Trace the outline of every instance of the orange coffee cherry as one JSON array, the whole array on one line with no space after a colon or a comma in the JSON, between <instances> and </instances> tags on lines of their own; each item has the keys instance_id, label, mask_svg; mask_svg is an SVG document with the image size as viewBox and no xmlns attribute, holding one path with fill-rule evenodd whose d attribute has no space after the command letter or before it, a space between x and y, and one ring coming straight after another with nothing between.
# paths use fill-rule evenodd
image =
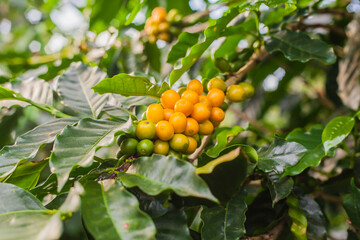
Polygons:
<instances>
[{"instance_id":1,"label":"orange coffee cherry","mask_svg":"<svg viewBox=\"0 0 360 240\"><path fill-rule=\"evenodd\" d=\"M215 128L219 126L221 122L211 121L212 125L213 123L214 128Z\"/></svg>"},{"instance_id":2,"label":"orange coffee cherry","mask_svg":"<svg viewBox=\"0 0 360 240\"><path fill-rule=\"evenodd\" d=\"M200 103L204 103L208 106L207 107L211 109L212 108L211 103L207 96L203 95L200 95L199 97L199 101Z\"/></svg>"},{"instance_id":3,"label":"orange coffee cherry","mask_svg":"<svg viewBox=\"0 0 360 240\"><path fill-rule=\"evenodd\" d=\"M167 32L169 30L170 26L171 25L167 22L161 22L158 26L159 33L160 32Z\"/></svg>"},{"instance_id":4,"label":"orange coffee cherry","mask_svg":"<svg viewBox=\"0 0 360 240\"><path fill-rule=\"evenodd\" d=\"M159 104L154 103L150 105L149 106L146 112L146 116L147 120L151 121L155 124L164 119L164 111L161 105Z\"/></svg>"},{"instance_id":5,"label":"orange coffee cherry","mask_svg":"<svg viewBox=\"0 0 360 240\"><path fill-rule=\"evenodd\" d=\"M190 81L187 87L188 91L189 90L195 91L198 95L201 95L203 92L203 88L202 83L198 80L194 79Z\"/></svg>"},{"instance_id":6,"label":"orange coffee cherry","mask_svg":"<svg viewBox=\"0 0 360 240\"><path fill-rule=\"evenodd\" d=\"M195 119L196 121L201 122L205 121L205 120L209 119L211 113L209 108L208 107L205 103L198 103L194 105L194 108L191 117Z\"/></svg>"},{"instance_id":7,"label":"orange coffee cherry","mask_svg":"<svg viewBox=\"0 0 360 240\"><path fill-rule=\"evenodd\" d=\"M158 37L158 39L168 42L170 41L170 34L166 32L160 32L157 37Z\"/></svg>"},{"instance_id":8,"label":"orange coffee cherry","mask_svg":"<svg viewBox=\"0 0 360 240\"><path fill-rule=\"evenodd\" d=\"M187 123L185 131L185 135L190 136L192 136L196 134L199 130L199 125L198 123L195 119L191 118L187 118Z\"/></svg>"},{"instance_id":9,"label":"orange coffee cherry","mask_svg":"<svg viewBox=\"0 0 360 240\"><path fill-rule=\"evenodd\" d=\"M167 13L165 9L162 7L157 7L153 9L152 13L152 17L154 20L154 21L158 23L163 22L166 20Z\"/></svg>"},{"instance_id":10,"label":"orange coffee cherry","mask_svg":"<svg viewBox=\"0 0 360 240\"><path fill-rule=\"evenodd\" d=\"M192 154L194 151L195 153L195 151L197 147L197 141L192 137L188 137L189 143L188 149L187 149L185 153L188 154Z\"/></svg>"},{"instance_id":11,"label":"orange coffee cherry","mask_svg":"<svg viewBox=\"0 0 360 240\"><path fill-rule=\"evenodd\" d=\"M172 115L172 113L173 115L175 111L172 109L164 109L164 120L169 121L169 120Z\"/></svg>"},{"instance_id":12,"label":"orange coffee cherry","mask_svg":"<svg viewBox=\"0 0 360 240\"><path fill-rule=\"evenodd\" d=\"M212 106L215 107L220 107L224 101L225 97L225 95L223 91L217 88L212 88L208 93L207 97L208 97L210 101Z\"/></svg>"},{"instance_id":13,"label":"orange coffee cherry","mask_svg":"<svg viewBox=\"0 0 360 240\"><path fill-rule=\"evenodd\" d=\"M181 112L176 112L170 117L169 121L173 127L175 133L181 133L185 131L187 124L187 119L185 115Z\"/></svg>"},{"instance_id":14,"label":"orange coffee cherry","mask_svg":"<svg viewBox=\"0 0 360 240\"><path fill-rule=\"evenodd\" d=\"M181 98L189 100L192 104L194 104L198 103L199 99L199 95L194 91L190 90L187 90L182 93Z\"/></svg>"},{"instance_id":15,"label":"orange coffee cherry","mask_svg":"<svg viewBox=\"0 0 360 240\"><path fill-rule=\"evenodd\" d=\"M181 99L177 101L174 108L175 112L181 112L185 114L185 116L189 116L193 111L194 106L193 105L189 100L185 99Z\"/></svg>"},{"instance_id":16,"label":"orange coffee cherry","mask_svg":"<svg viewBox=\"0 0 360 240\"><path fill-rule=\"evenodd\" d=\"M161 100L161 104L165 107L163 108L174 109L175 103L180 99L180 95L174 90L168 90L163 93L162 94L160 100Z\"/></svg>"},{"instance_id":17,"label":"orange coffee cherry","mask_svg":"<svg viewBox=\"0 0 360 240\"><path fill-rule=\"evenodd\" d=\"M213 124L208 120L205 121L199 124L199 134L202 135L209 135L213 132L214 128Z\"/></svg>"},{"instance_id":18,"label":"orange coffee cherry","mask_svg":"<svg viewBox=\"0 0 360 240\"><path fill-rule=\"evenodd\" d=\"M173 137L174 133L174 129L172 125L170 122L162 120L163 121L159 121L156 125L156 134L158 138L164 141L168 141L169 140Z\"/></svg>"},{"instance_id":19,"label":"orange coffee cherry","mask_svg":"<svg viewBox=\"0 0 360 240\"><path fill-rule=\"evenodd\" d=\"M219 122L223 121L225 117L225 113L224 112L221 108L217 107L213 107L211 110L210 120L215 122Z\"/></svg>"}]
</instances>

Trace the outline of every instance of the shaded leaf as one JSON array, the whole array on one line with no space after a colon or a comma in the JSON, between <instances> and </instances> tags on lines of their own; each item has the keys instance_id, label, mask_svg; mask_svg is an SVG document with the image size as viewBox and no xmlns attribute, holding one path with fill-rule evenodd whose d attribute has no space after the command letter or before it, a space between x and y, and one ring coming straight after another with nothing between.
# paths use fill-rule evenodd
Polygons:
<instances>
[{"instance_id":1,"label":"shaded leaf","mask_svg":"<svg viewBox=\"0 0 360 240\"><path fill-rule=\"evenodd\" d=\"M329 45L322 41L317 39L311 39L306 33L300 32L292 32L287 30L283 30L269 35L271 36L265 39L265 46L267 51L271 53L277 51L281 51L287 59L292 61L297 60L297 61L306 62L312 59L316 59L328 64L334 63L336 61L336 57L333 50Z\"/></svg>"},{"instance_id":2,"label":"shaded leaf","mask_svg":"<svg viewBox=\"0 0 360 240\"><path fill-rule=\"evenodd\" d=\"M272 199L272 203L273 207L279 200L286 198L292 191L294 184L294 182L292 178L287 176L287 177L280 178L280 175L275 174L274 172L270 172L267 176L268 176L268 185L270 193Z\"/></svg>"},{"instance_id":3,"label":"shaded leaf","mask_svg":"<svg viewBox=\"0 0 360 240\"><path fill-rule=\"evenodd\" d=\"M11 212L31 210L45 210L45 208L37 198L36 198L31 194L23 189L11 184L5 183L0 183L0 195L3 200L4 200L3 203L7 202L5 203L7 204L0 204L0 215Z\"/></svg>"},{"instance_id":4,"label":"shaded leaf","mask_svg":"<svg viewBox=\"0 0 360 240\"><path fill-rule=\"evenodd\" d=\"M155 239L155 227L150 217L139 209L139 204L135 196L131 194L118 182L113 182L112 180L108 180L101 183L90 181L84 185L85 193L82 197L82 212L85 225L88 230L95 238L100 240L103 239L107 240L110 239Z\"/></svg>"},{"instance_id":5,"label":"shaded leaf","mask_svg":"<svg viewBox=\"0 0 360 240\"><path fill-rule=\"evenodd\" d=\"M303 211L299 206L299 202L297 198L293 196L291 196L287 198L287 203L289 207L288 213L291 219L292 219L291 232L293 233L296 240L307 240L306 232L307 230L307 225L308 225L306 217Z\"/></svg>"},{"instance_id":6,"label":"shaded leaf","mask_svg":"<svg viewBox=\"0 0 360 240\"><path fill-rule=\"evenodd\" d=\"M141 190L150 195L157 195L165 191L171 190L181 196L191 196L208 199L217 203L217 200L211 193L208 187L202 179L196 175L194 166L189 163L172 156L165 156L154 154L150 157L141 157L135 160L126 173L121 173L119 177L126 187L139 187Z\"/></svg>"},{"instance_id":7,"label":"shaded leaf","mask_svg":"<svg viewBox=\"0 0 360 240\"><path fill-rule=\"evenodd\" d=\"M355 119L353 117L345 116L340 116L333 119L326 125L324 130L322 134L322 141L324 145L325 151L326 152L328 152L331 148L336 146L344 140L350 133L355 123Z\"/></svg>"},{"instance_id":8,"label":"shaded leaf","mask_svg":"<svg viewBox=\"0 0 360 240\"><path fill-rule=\"evenodd\" d=\"M151 83L147 77L139 76L133 76L123 73L122 73L110 78L106 78L101 81L93 87L94 91L101 94L108 93L112 93L119 94L125 96L145 96L159 98L163 92L169 89L168 83L163 83L160 87Z\"/></svg>"},{"instance_id":9,"label":"shaded leaf","mask_svg":"<svg viewBox=\"0 0 360 240\"><path fill-rule=\"evenodd\" d=\"M16 166L20 163L32 158L35 157L39 149L44 145L50 143L54 141L57 134L63 130L65 126L73 124L78 120L70 117L65 119L58 119L48 123L43 124L20 136L17 140L15 144L10 146L6 146L0 150L0 179L5 177L15 170Z\"/></svg>"},{"instance_id":10,"label":"shaded leaf","mask_svg":"<svg viewBox=\"0 0 360 240\"><path fill-rule=\"evenodd\" d=\"M360 189L356 187L353 179L352 179L350 184L351 186L351 193L344 199L343 204L344 207L347 213L352 224L357 227L360 228Z\"/></svg>"},{"instance_id":11,"label":"shaded leaf","mask_svg":"<svg viewBox=\"0 0 360 240\"><path fill-rule=\"evenodd\" d=\"M167 57L167 62L171 64L175 64L177 60L185 56L189 48L191 47L198 42L199 34L195 33L182 32L179 36L177 41L171 48Z\"/></svg>"},{"instance_id":12,"label":"shaded leaf","mask_svg":"<svg viewBox=\"0 0 360 240\"><path fill-rule=\"evenodd\" d=\"M157 101L157 99L152 97L144 96L133 96L125 97L120 95L114 94L110 97L109 105L110 104L116 106L121 106L125 108L129 108L133 106L136 106L149 105L152 103L156 103Z\"/></svg>"},{"instance_id":13,"label":"shaded leaf","mask_svg":"<svg viewBox=\"0 0 360 240\"><path fill-rule=\"evenodd\" d=\"M96 151L101 148L107 146L111 146L115 140L115 134L120 131L127 131L132 125L131 117L127 122L123 121L97 120L89 118L84 118L75 126L67 126L56 139L50 159L51 171L57 175L58 183L58 191L62 189L66 182L72 169L76 168L78 166L86 167L92 163Z\"/></svg>"},{"instance_id":14,"label":"shaded leaf","mask_svg":"<svg viewBox=\"0 0 360 240\"><path fill-rule=\"evenodd\" d=\"M36 162L32 162L30 161L23 164L19 165L11 175L5 182L10 183L27 190L34 188L38 182L41 173L44 168L48 165L48 160L43 160L45 161Z\"/></svg>"},{"instance_id":15,"label":"shaded leaf","mask_svg":"<svg viewBox=\"0 0 360 240\"><path fill-rule=\"evenodd\" d=\"M187 222L186 215L183 210L172 210L174 211L170 211L164 215L161 216L153 219L154 222L157 230L156 237L157 240L170 240L168 239L177 240L191 240L190 232L187 226Z\"/></svg>"},{"instance_id":16,"label":"shaded leaf","mask_svg":"<svg viewBox=\"0 0 360 240\"><path fill-rule=\"evenodd\" d=\"M214 240L234 240L239 239L245 234L246 230L244 225L246 218L245 213L247 210L247 206L245 202L244 197L242 193L238 193L227 203L225 207L221 206L216 207L212 208L206 208L202 211L201 215L204 225L201 231L202 235L202 239L207 240L207 239Z\"/></svg>"},{"instance_id":17,"label":"shaded leaf","mask_svg":"<svg viewBox=\"0 0 360 240\"><path fill-rule=\"evenodd\" d=\"M93 68L81 63L82 62L77 62L70 65L70 66L59 79L58 88L59 93L62 100L66 106L74 110L76 115L83 116L91 116L95 118L97 117L106 103L108 99L108 95L100 95L95 93L91 88L107 75L98 68Z\"/></svg>"}]
</instances>

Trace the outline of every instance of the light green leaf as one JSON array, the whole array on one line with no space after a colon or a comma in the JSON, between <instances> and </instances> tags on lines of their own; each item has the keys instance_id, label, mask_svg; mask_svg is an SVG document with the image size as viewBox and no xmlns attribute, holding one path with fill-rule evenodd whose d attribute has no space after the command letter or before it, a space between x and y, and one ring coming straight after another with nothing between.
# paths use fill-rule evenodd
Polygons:
<instances>
[{"instance_id":1,"label":"light green leaf","mask_svg":"<svg viewBox=\"0 0 360 240\"><path fill-rule=\"evenodd\" d=\"M293 196L291 196L287 198L287 203L289 207L288 213L291 219L292 219L291 231L294 235L295 240L307 240L307 234L306 236L307 226L307 221L306 217L304 213L300 208L299 206L299 202L297 198Z\"/></svg>"},{"instance_id":2,"label":"light green leaf","mask_svg":"<svg viewBox=\"0 0 360 240\"><path fill-rule=\"evenodd\" d=\"M31 194L23 189L11 184L5 183L0 183L0 195L2 199L2 203L0 205L0 215L6 213L19 211L36 210L45 210L46 208L42 205L40 201Z\"/></svg>"},{"instance_id":3,"label":"light green leaf","mask_svg":"<svg viewBox=\"0 0 360 240\"><path fill-rule=\"evenodd\" d=\"M137 239L141 240L146 239L155 239L155 232L156 232L154 224L149 216L140 210L138 200L122 186L119 182L115 182L111 180L107 180L102 183L91 181L84 185L85 193L82 197L82 212L85 225L89 232L98 240L123 239Z\"/></svg>"},{"instance_id":4,"label":"light green leaf","mask_svg":"<svg viewBox=\"0 0 360 240\"><path fill-rule=\"evenodd\" d=\"M145 96L159 98L163 92L169 89L168 83L163 83L160 87L151 83L147 77L139 76L133 76L123 73L122 73L110 78L106 78L101 81L93 87L94 91L100 94L108 93L112 93L119 94L125 96Z\"/></svg>"},{"instance_id":5,"label":"light green leaf","mask_svg":"<svg viewBox=\"0 0 360 240\"><path fill-rule=\"evenodd\" d=\"M102 147L111 146L115 140L115 134L120 131L127 131L132 125L131 117L127 122L123 121L97 120L89 118L84 118L75 126L67 126L56 139L50 159L51 171L57 175L58 183L58 192L62 189L68 179L70 172L75 168L79 166L85 167L91 164L96 151Z\"/></svg>"},{"instance_id":6,"label":"light green leaf","mask_svg":"<svg viewBox=\"0 0 360 240\"><path fill-rule=\"evenodd\" d=\"M270 172L268 175L268 186L272 200L272 202L273 208L276 203L282 199L286 198L292 191L294 184L294 182L292 178L287 176L287 177L280 178L280 175L275 174L274 172Z\"/></svg>"},{"instance_id":7,"label":"light green leaf","mask_svg":"<svg viewBox=\"0 0 360 240\"><path fill-rule=\"evenodd\" d=\"M287 30L283 30L271 35L265 39L265 46L267 51L271 53L277 51L281 51L288 60L294 61L296 60L304 63L312 59L316 59L321 61L327 64L331 64L336 61L336 57L333 50L329 45L322 41L317 39L312 39L306 34L302 32L292 32Z\"/></svg>"},{"instance_id":8,"label":"light green leaf","mask_svg":"<svg viewBox=\"0 0 360 240\"><path fill-rule=\"evenodd\" d=\"M135 160L126 173L121 173L119 177L126 187L139 187L141 190L150 195L157 195L165 191L171 190L181 196L191 196L208 199L217 203L217 199L213 196L208 187L202 179L196 175L194 166L189 163L172 156L166 156L154 154L150 157L141 157Z\"/></svg>"},{"instance_id":9,"label":"light green leaf","mask_svg":"<svg viewBox=\"0 0 360 240\"><path fill-rule=\"evenodd\" d=\"M54 141L57 134L64 129L65 126L74 124L78 120L73 118L68 118L64 119L58 119L48 123L43 124L22 135L17 139L15 144L10 146L6 146L0 150L0 179L5 177L14 171L17 165L23 162L36 156L39 149L46 144L51 143Z\"/></svg>"},{"instance_id":10,"label":"light green leaf","mask_svg":"<svg viewBox=\"0 0 360 240\"><path fill-rule=\"evenodd\" d=\"M92 116L94 119L98 116L102 109L105 105L108 99L108 95L100 95L95 93L91 88L107 75L98 68L93 68L81 63L82 62L77 62L71 64L67 70L59 79L58 90L61 98L65 105L75 111L75 115L82 116Z\"/></svg>"},{"instance_id":11,"label":"light green leaf","mask_svg":"<svg viewBox=\"0 0 360 240\"><path fill-rule=\"evenodd\" d=\"M333 119L326 125L324 130L322 134L322 141L324 145L325 150L326 154L331 148L336 146L344 140L350 133L355 123L355 119L353 117L345 116L340 116Z\"/></svg>"},{"instance_id":12,"label":"light green leaf","mask_svg":"<svg viewBox=\"0 0 360 240\"><path fill-rule=\"evenodd\" d=\"M351 193L344 199L343 204L344 207L347 213L352 224L357 227L360 228L360 189L355 186L354 179L352 179L350 184L351 186Z\"/></svg>"},{"instance_id":13,"label":"light green leaf","mask_svg":"<svg viewBox=\"0 0 360 240\"><path fill-rule=\"evenodd\" d=\"M167 62L171 64L175 64L177 60L185 56L187 52L188 49L198 42L199 34L195 33L182 32L179 36L177 41L171 48L167 57Z\"/></svg>"},{"instance_id":14,"label":"light green leaf","mask_svg":"<svg viewBox=\"0 0 360 240\"><path fill-rule=\"evenodd\" d=\"M135 7L133 7L131 12L129 16L126 20L125 24L126 26L130 24L131 24L131 23L135 18L138 13L146 2L146 0L135 0L137 1L133 1L133 6Z\"/></svg>"},{"instance_id":15,"label":"light green leaf","mask_svg":"<svg viewBox=\"0 0 360 240\"><path fill-rule=\"evenodd\" d=\"M207 240L211 240L215 239L222 240L236 240L241 238L245 234L246 230L244 225L246 218L245 214L247 207L242 193L238 193L227 203L225 207L221 206L210 208L206 208L202 211L201 215L204 225L201 232L202 234L202 239Z\"/></svg>"},{"instance_id":16,"label":"light green leaf","mask_svg":"<svg viewBox=\"0 0 360 240\"><path fill-rule=\"evenodd\" d=\"M42 160L44 161L37 162L33 162L29 161L22 164L18 166L8 179L7 178L5 182L13 184L26 190L29 190L35 187L38 182L40 175L42 171L48 164L48 160Z\"/></svg>"}]
</instances>

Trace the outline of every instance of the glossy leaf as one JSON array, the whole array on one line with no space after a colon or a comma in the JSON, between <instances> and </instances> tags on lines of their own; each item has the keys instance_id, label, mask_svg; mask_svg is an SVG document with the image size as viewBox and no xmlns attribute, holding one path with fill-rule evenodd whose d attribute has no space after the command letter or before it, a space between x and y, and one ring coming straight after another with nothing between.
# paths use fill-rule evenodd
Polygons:
<instances>
[{"instance_id":1,"label":"glossy leaf","mask_svg":"<svg viewBox=\"0 0 360 240\"><path fill-rule=\"evenodd\" d=\"M60 191L63 187L68 179L70 172L75 168L79 166L85 167L90 165L93 161L94 154L99 149L103 147L110 146L115 142L115 134L120 131L127 131L132 125L132 120L129 118L128 122L123 121L97 120L89 118L84 118L75 126L67 126L56 139L50 159L51 171L57 175L58 183L58 190Z\"/></svg>"},{"instance_id":2,"label":"glossy leaf","mask_svg":"<svg viewBox=\"0 0 360 240\"><path fill-rule=\"evenodd\" d=\"M171 64L175 64L177 60L185 56L187 52L187 50L198 42L199 34L195 33L182 32L179 36L178 40L171 48L167 57L167 62Z\"/></svg>"},{"instance_id":3,"label":"glossy leaf","mask_svg":"<svg viewBox=\"0 0 360 240\"><path fill-rule=\"evenodd\" d=\"M45 161L35 162L26 162L18 166L8 179L6 179L6 183L10 183L27 190L34 188L38 182L40 175L43 170L48 164L48 160L43 160Z\"/></svg>"},{"instance_id":4,"label":"glossy leaf","mask_svg":"<svg viewBox=\"0 0 360 240\"><path fill-rule=\"evenodd\" d=\"M226 146L231 140L244 130L242 127L238 126L234 126L233 128L226 129L221 131L221 132L216 135L216 144L205 152L210 157L214 158L218 156L220 153Z\"/></svg>"},{"instance_id":5,"label":"glossy leaf","mask_svg":"<svg viewBox=\"0 0 360 240\"><path fill-rule=\"evenodd\" d=\"M324 130L322 134L322 141L324 145L325 151L326 152L328 152L331 148L336 146L344 140L350 133L355 123L355 119L353 117L345 116L340 116L333 119L326 125Z\"/></svg>"},{"instance_id":6,"label":"glossy leaf","mask_svg":"<svg viewBox=\"0 0 360 240\"><path fill-rule=\"evenodd\" d=\"M210 208L206 208L202 211L201 215L204 225L201 231L202 235L202 239L207 240L207 239L211 240L215 239L220 240L235 240L239 239L244 235L246 231L244 225L246 219L245 214L247 207L245 202L244 197L240 192L227 203L225 207L221 206Z\"/></svg>"},{"instance_id":7,"label":"glossy leaf","mask_svg":"<svg viewBox=\"0 0 360 240\"><path fill-rule=\"evenodd\" d=\"M168 84L164 83L160 86L162 87L152 84L147 77L139 76L133 76L123 73L122 73L110 78L106 78L101 81L93 87L94 91L100 94L108 93L112 93L119 94L125 96L145 96L159 98L163 92L169 89Z\"/></svg>"},{"instance_id":8,"label":"glossy leaf","mask_svg":"<svg viewBox=\"0 0 360 240\"><path fill-rule=\"evenodd\" d=\"M294 184L294 182L292 178L287 176L287 177L280 178L280 175L275 174L274 172L270 172L268 175L268 185L270 193L272 199L272 203L273 207L279 200L286 198L292 191Z\"/></svg>"},{"instance_id":9,"label":"glossy leaf","mask_svg":"<svg viewBox=\"0 0 360 240\"><path fill-rule=\"evenodd\" d=\"M48 123L43 124L20 136L17 140L15 144L10 146L6 146L0 150L0 179L5 177L12 173L15 169L18 164L34 157L35 157L38 151L42 146L46 144L51 143L55 140L56 135L62 131L65 126L73 124L78 120L70 117L66 119L58 119Z\"/></svg>"},{"instance_id":10,"label":"glossy leaf","mask_svg":"<svg viewBox=\"0 0 360 240\"><path fill-rule=\"evenodd\" d=\"M299 197L299 207L301 208L305 215L307 219L308 224L307 227L307 238L313 240L323 240L327 238L327 222L326 218L319 205L313 198L307 195Z\"/></svg>"},{"instance_id":11,"label":"glossy leaf","mask_svg":"<svg viewBox=\"0 0 360 240\"><path fill-rule=\"evenodd\" d=\"M217 199L213 196L208 187L202 179L196 175L194 166L189 163L172 156L165 156L154 154L150 157L141 157L135 160L126 173L120 173L120 179L126 187L139 187L141 190L150 195L157 195L165 191L169 191L170 190L181 196L191 196L208 199L217 203Z\"/></svg>"},{"instance_id":12,"label":"glossy leaf","mask_svg":"<svg viewBox=\"0 0 360 240\"><path fill-rule=\"evenodd\" d=\"M351 186L351 192L345 199L344 198L343 205L347 213L352 224L357 227L360 228L360 189L355 186L354 180L352 180L350 184Z\"/></svg>"},{"instance_id":13,"label":"glossy leaf","mask_svg":"<svg viewBox=\"0 0 360 240\"><path fill-rule=\"evenodd\" d=\"M157 240L166 240L170 239L175 240L191 240L190 232L187 226L187 222L186 215L183 210L172 210L174 211L170 211L164 215L161 216L153 219L154 222L157 230L156 237Z\"/></svg>"},{"instance_id":14,"label":"glossy leaf","mask_svg":"<svg viewBox=\"0 0 360 240\"><path fill-rule=\"evenodd\" d=\"M31 210L45 210L45 208L37 198L36 198L31 194L23 189L11 184L5 183L0 183L0 195L3 200L5 204L0 204L0 215L11 212L13 212Z\"/></svg>"},{"instance_id":15,"label":"glossy leaf","mask_svg":"<svg viewBox=\"0 0 360 240\"><path fill-rule=\"evenodd\" d=\"M305 214L299 206L299 202L297 198L293 196L291 196L287 198L287 203L289 207L288 213L291 219L292 219L291 232L293 233L296 240L307 240L306 232L308 223Z\"/></svg>"},{"instance_id":16,"label":"glossy leaf","mask_svg":"<svg viewBox=\"0 0 360 240\"><path fill-rule=\"evenodd\" d=\"M336 61L336 57L333 50L329 45L322 41L317 39L312 39L306 34L302 32L292 32L287 30L283 30L269 35L271 36L265 39L265 46L267 51L271 53L277 51L281 51L288 60L295 61L306 62L312 59L320 60L328 64L334 63Z\"/></svg>"},{"instance_id":17,"label":"glossy leaf","mask_svg":"<svg viewBox=\"0 0 360 240\"><path fill-rule=\"evenodd\" d=\"M259 156L258 164L259 168L265 172L273 171L279 174L283 173L286 168L296 165L302 157L306 154L308 150L303 146L295 142L288 142L284 140L276 137L274 143L270 145L268 149L262 149L258 152Z\"/></svg>"},{"instance_id":18,"label":"glossy leaf","mask_svg":"<svg viewBox=\"0 0 360 240\"><path fill-rule=\"evenodd\" d=\"M149 105L152 103L156 103L157 101L157 99L152 97L144 96L133 96L125 97L120 95L114 94L110 97L109 105L110 104L114 106L120 106L125 108L129 108L133 106L136 106Z\"/></svg>"},{"instance_id":19,"label":"glossy leaf","mask_svg":"<svg viewBox=\"0 0 360 240\"><path fill-rule=\"evenodd\" d=\"M59 78L58 89L61 99L66 106L74 110L75 115L84 116L91 116L95 118L98 116L102 109L105 105L108 99L108 95L100 95L95 93L91 88L107 75L98 68L93 68L81 63L80 61L76 63L72 63L65 73Z\"/></svg>"},{"instance_id":20,"label":"glossy leaf","mask_svg":"<svg viewBox=\"0 0 360 240\"><path fill-rule=\"evenodd\" d=\"M123 187L119 182L115 182L111 180L108 180L101 183L90 181L84 185L85 193L82 197L82 212L85 225L88 230L95 238L100 240L103 239L107 240L110 239L140 239L155 239L155 227L150 217L140 210L138 200Z\"/></svg>"}]
</instances>

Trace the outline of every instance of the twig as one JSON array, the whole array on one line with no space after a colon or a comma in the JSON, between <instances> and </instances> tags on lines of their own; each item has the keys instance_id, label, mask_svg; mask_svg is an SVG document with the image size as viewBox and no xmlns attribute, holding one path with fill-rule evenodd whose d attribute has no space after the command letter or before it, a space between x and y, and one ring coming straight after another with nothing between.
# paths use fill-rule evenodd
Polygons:
<instances>
[{"instance_id":1,"label":"twig","mask_svg":"<svg viewBox=\"0 0 360 240\"><path fill-rule=\"evenodd\" d=\"M208 10L204 10L206 11L202 11L196 12L192 14L185 16L182 21L183 24L191 24L195 22L199 19L209 15L210 13L210 11Z\"/></svg>"},{"instance_id":2,"label":"twig","mask_svg":"<svg viewBox=\"0 0 360 240\"><path fill-rule=\"evenodd\" d=\"M343 200L342 198L337 196L331 195L322 191L318 190L317 190L312 193L309 195L313 198L321 197L322 198L326 201L335 203L340 204L342 204Z\"/></svg>"},{"instance_id":3,"label":"twig","mask_svg":"<svg viewBox=\"0 0 360 240\"><path fill-rule=\"evenodd\" d=\"M286 25L286 29L287 28L292 31L298 30L303 31L307 29L322 28L327 29L332 32L342 37L346 37L346 35L345 30L339 27L334 25L324 24L305 24L300 21L295 23L290 23Z\"/></svg>"},{"instance_id":4,"label":"twig","mask_svg":"<svg viewBox=\"0 0 360 240\"><path fill-rule=\"evenodd\" d=\"M183 28L183 32L195 33L204 31L208 26L208 22L204 22L204 23L199 24Z\"/></svg>"},{"instance_id":5,"label":"twig","mask_svg":"<svg viewBox=\"0 0 360 240\"><path fill-rule=\"evenodd\" d=\"M195 152L188 157L188 158L191 163L196 159L198 158L198 157L204 149L208 143L209 143L211 139L211 135L207 135L203 137L202 142L200 146L200 147L197 148Z\"/></svg>"},{"instance_id":6,"label":"twig","mask_svg":"<svg viewBox=\"0 0 360 240\"><path fill-rule=\"evenodd\" d=\"M342 9L331 9L325 8L327 9L316 9L315 11L319 13L325 13L325 14L327 13L335 15L339 15L347 18L353 18L354 14L352 13L350 13Z\"/></svg>"},{"instance_id":7,"label":"twig","mask_svg":"<svg viewBox=\"0 0 360 240\"><path fill-rule=\"evenodd\" d=\"M252 240L268 240L277 239L279 235L280 235L286 224L285 218L284 220L282 220L272 229L268 232L264 234L256 236L249 237L245 237L241 239Z\"/></svg>"},{"instance_id":8,"label":"twig","mask_svg":"<svg viewBox=\"0 0 360 240\"><path fill-rule=\"evenodd\" d=\"M227 87L230 87L228 86L233 85L241 81L242 78L252 69L268 56L268 53L262 45L260 51L254 53L250 58L248 62L235 73L234 74L234 75L229 78L226 82Z\"/></svg>"}]
</instances>

